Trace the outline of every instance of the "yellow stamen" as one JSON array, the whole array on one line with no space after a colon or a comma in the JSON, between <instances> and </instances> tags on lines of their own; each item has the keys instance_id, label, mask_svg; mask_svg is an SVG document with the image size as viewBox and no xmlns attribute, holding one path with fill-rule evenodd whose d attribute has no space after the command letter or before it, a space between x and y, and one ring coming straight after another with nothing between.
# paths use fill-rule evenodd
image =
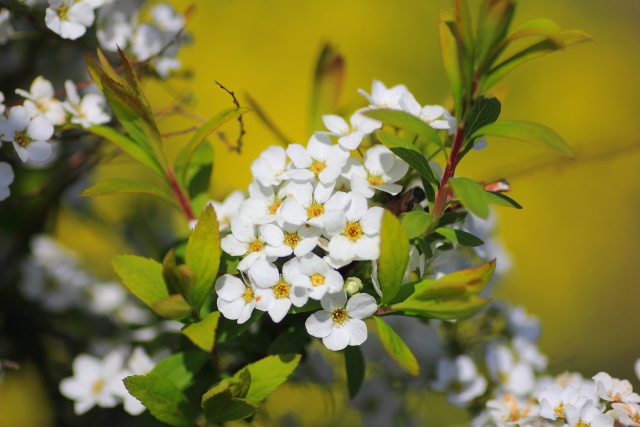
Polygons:
<instances>
[{"instance_id":1,"label":"yellow stamen","mask_svg":"<svg viewBox=\"0 0 640 427\"><path fill-rule=\"evenodd\" d=\"M327 166L325 161L321 161L313 160L311 167L310 165L310 170L314 173L316 177L324 170Z\"/></svg>"},{"instance_id":2,"label":"yellow stamen","mask_svg":"<svg viewBox=\"0 0 640 427\"><path fill-rule=\"evenodd\" d=\"M254 292L251 288L247 288L244 293L243 297L246 303L248 304L253 301L254 297Z\"/></svg>"},{"instance_id":3,"label":"yellow stamen","mask_svg":"<svg viewBox=\"0 0 640 427\"><path fill-rule=\"evenodd\" d=\"M379 175L377 176L369 176L368 178L368 182L373 186L380 186L384 185L384 182L381 176Z\"/></svg>"},{"instance_id":4,"label":"yellow stamen","mask_svg":"<svg viewBox=\"0 0 640 427\"><path fill-rule=\"evenodd\" d=\"M317 273L311 276L310 279L313 286L316 287L323 285L325 281L325 277Z\"/></svg>"},{"instance_id":5,"label":"yellow stamen","mask_svg":"<svg viewBox=\"0 0 640 427\"><path fill-rule=\"evenodd\" d=\"M324 209L323 205L314 203L307 210L308 218L314 218L318 217L324 213Z\"/></svg>"},{"instance_id":6,"label":"yellow stamen","mask_svg":"<svg viewBox=\"0 0 640 427\"><path fill-rule=\"evenodd\" d=\"M19 146L24 147L28 146L30 141L27 135L23 132L24 133L16 133L14 140Z\"/></svg>"},{"instance_id":7,"label":"yellow stamen","mask_svg":"<svg viewBox=\"0 0 640 427\"><path fill-rule=\"evenodd\" d=\"M280 281L279 283L275 285L273 289L275 296L275 297L279 299L288 297L290 292L290 285L284 281Z\"/></svg>"},{"instance_id":8,"label":"yellow stamen","mask_svg":"<svg viewBox=\"0 0 640 427\"><path fill-rule=\"evenodd\" d=\"M259 240L252 241L249 245L248 253L259 252L264 248L264 243Z\"/></svg>"},{"instance_id":9,"label":"yellow stamen","mask_svg":"<svg viewBox=\"0 0 640 427\"><path fill-rule=\"evenodd\" d=\"M100 393L105 383L104 379L100 379L94 383L91 389L91 390L93 394L97 394Z\"/></svg>"},{"instance_id":10,"label":"yellow stamen","mask_svg":"<svg viewBox=\"0 0 640 427\"><path fill-rule=\"evenodd\" d=\"M278 199L276 199L273 204L269 207L269 210L271 214L275 214L279 207L282 205L283 201Z\"/></svg>"},{"instance_id":11,"label":"yellow stamen","mask_svg":"<svg viewBox=\"0 0 640 427\"><path fill-rule=\"evenodd\" d=\"M357 223L348 223L345 229L344 233L350 240L355 241L359 239L362 235L363 233L361 228L359 224Z\"/></svg>"},{"instance_id":12,"label":"yellow stamen","mask_svg":"<svg viewBox=\"0 0 640 427\"><path fill-rule=\"evenodd\" d=\"M296 248L297 244L303 239L296 233L287 234L289 233L285 234L284 243L288 246L292 248Z\"/></svg>"},{"instance_id":13,"label":"yellow stamen","mask_svg":"<svg viewBox=\"0 0 640 427\"><path fill-rule=\"evenodd\" d=\"M331 313L331 316L333 323L338 325L339 326L343 324L348 318L347 313L345 308L341 307L336 309Z\"/></svg>"}]
</instances>

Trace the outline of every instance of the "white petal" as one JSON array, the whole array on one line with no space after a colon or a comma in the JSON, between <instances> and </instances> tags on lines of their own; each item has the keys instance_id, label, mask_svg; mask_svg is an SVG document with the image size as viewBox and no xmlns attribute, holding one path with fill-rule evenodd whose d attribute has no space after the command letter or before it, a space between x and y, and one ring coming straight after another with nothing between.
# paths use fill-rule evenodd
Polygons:
<instances>
[{"instance_id":1,"label":"white petal","mask_svg":"<svg viewBox=\"0 0 640 427\"><path fill-rule=\"evenodd\" d=\"M238 324L242 324L246 322L251 316L253 311L257 304L255 298L254 300L244 306L237 320Z\"/></svg>"},{"instance_id":2,"label":"white petal","mask_svg":"<svg viewBox=\"0 0 640 427\"><path fill-rule=\"evenodd\" d=\"M85 385L81 383L74 377L69 377L71 378L66 378L61 381L59 387L61 394L70 399L74 400L78 400L87 395L89 391Z\"/></svg>"},{"instance_id":3,"label":"white petal","mask_svg":"<svg viewBox=\"0 0 640 427\"><path fill-rule=\"evenodd\" d=\"M367 338L367 329L366 325L362 320L358 319L348 319L343 326L343 329L346 329L350 336L349 345L353 346L357 346L362 344Z\"/></svg>"},{"instance_id":4,"label":"white petal","mask_svg":"<svg viewBox=\"0 0 640 427\"><path fill-rule=\"evenodd\" d=\"M306 149L302 145L298 144L290 144L287 149L286 152L289 157L292 161L294 165L298 168L302 169L307 168L312 165L312 160Z\"/></svg>"},{"instance_id":5,"label":"white petal","mask_svg":"<svg viewBox=\"0 0 640 427\"><path fill-rule=\"evenodd\" d=\"M362 217L359 222L363 232L368 235L379 234L381 229L381 223L384 212L384 209L380 207L370 207L367 211Z\"/></svg>"},{"instance_id":6,"label":"white petal","mask_svg":"<svg viewBox=\"0 0 640 427\"><path fill-rule=\"evenodd\" d=\"M348 123L341 117L336 115L323 115L322 119L325 126L328 129L332 132L338 134L345 134L350 131L350 127Z\"/></svg>"},{"instance_id":7,"label":"white petal","mask_svg":"<svg viewBox=\"0 0 640 427\"><path fill-rule=\"evenodd\" d=\"M292 182L287 185L285 190L288 198L292 198L299 203L302 207L308 206L312 203L313 195L313 184L306 182L302 183Z\"/></svg>"},{"instance_id":8,"label":"white petal","mask_svg":"<svg viewBox=\"0 0 640 427\"><path fill-rule=\"evenodd\" d=\"M344 307L347 300L346 291L336 293L332 294L328 294L323 297L321 301L321 305L324 310L331 313L337 308Z\"/></svg>"},{"instance_id":9,"label":"white petal","mask_svg":"<svg viewBox=\"0 0 640 427\"><path fill-rule=\"evenodd\" d=\"M379 186L375 186L376 189L383 191L392 195L396 195L400 193L401 192L403 187L401 185L397 184L384 184L386 185Z\"/></svg>"},{"instance_id":10,"label":"white petal","mask_svg":"<svg viewBox=\"0 0 640 427\"><path fill-rule=\"evenodd\" d=\"M343 232L347 224L347 220L344 212L337 210L331 210L326 212L323 216L324 221L323 222L325 230L328 236L333 236Z\"/></svg>"},{"instance_id":11,"label":"white petal","mask_svg":"<svg viewBox=\"0 0 640 427\"><path fill-rule=\"evenodd\" d=\"M14 106L9 112L8 122L11 126L16 132L21 132L25 130L31 121L30 116L28 112L25 107L21 106Z\"/></svg>"},{"instance_id":12,"label":"white petal","mask_svg":"<svg viewBox=\"0 0 640 427\"><path fill-rule=\"evenodd\" d=\"M20 159L24 162L28 161L29 160L29 156L28 152L26 148L19 145L18 145L14 140L13 145Z\"/></svg>"},{"instance_id":13,"label":"white petal","mask_svg":"<svg viewBox=\"0 0 640 427\"><path fill-rule=\"evenodd\" d=\"M287 198L283 203L280 208L280 214L284 221L297 226L302 225L306 221L308 216L307 211L296 199L291 198Z\"/></svg>"},{"instance_id":14,"label":"white petal","mask_svg":"<svg viewBox=\"0 0 640 427\"><path fill-rule=\"evenodd\" d=\"M5 162L0 162L0 187L5 187L11 185L14 180L15 175L12 168L10 164Z\"/></svg>"},{"instance_id":15,"label":"white petal","mask_svg":"<svg viewBox=\"0 0 640 427\"><path fill-rule=\"evenodd\" d=\"M278 227L272 224L265 224L260 227L260 235L261 239L268 243L269 245L274 246L279 246L283 244L284 240L284 234L282 230Z\"/></svg>"},{"instance_id":16,"label":"white petal","mask_svg":"<svg viewBox=\"0 0 640 427\"><path fill-rule=\"evenodd\" d=\"M309 289L305 287L291 286L290 293L289 297L293 305L297 307L301 307L305 305L308 301L309 297Z\"/></svg>"},{"instance_id":17,"label":"white petal","mask_svg":"<svg viewBox=\"0 0 640 427\"><path fill-rule=\"evenodd\" d=\"M251 278L251 282L257 287L262 288L270 288L277 284L279 280L279 273L278 269L275 265L264 260L256 260L249 269L249 277Z\"/></svg>"},{"instance_id":18,"label":"white petal","mask_svg":"<svg viewBox=\"0 0 640 427\"><path fill-rule=\"evenodd\" d=\"M323 135L316 133L309 140L307 147L307 152L313 159L318 160L322 160L326 159L331 148L334 146L331 139L328 135Z\"/></svg>"},{"instance_id":19,"label":"white petal","mask_svg":"<svg viewBox=\"0 0 640 427\"><path fill-rule=\"evenodd\" d=\"M231 301L227 301L221 298L217 298L217 304L218 310L222 313L225 318L233 320L238 320L246 304L244 300L240 298Z\"/></svg>"},{"instance_id":20,"label":"white petal","mask_svg":"<svg viewBox=\"0 0 640 427\"><path fill-rule=\"evenodd\" d=\"M329 335L331 331L333 323L331 317L331 313L322 310L315 313L308 317L305 323L305 326L309 335L319 338L323 338Z\"/></svg>"},{"instance_id":21,"label":"white petal","mask_svg":"<svg viewBox=\"0 0 640 427\"><path fill-rule=\"evenodd\" d=\"M353 191L349 193L351 200L351 202L345 214L346 217L349 222L357 222L366 214L368 209L368 205L367 200L361 193Z\"/></svg>"},{"instance_id":22,"label":"white petal","mask_svg":"<svg viewBox=\"0 0 640 427\"><path fill-rule=\"evenodd\" d=\"M332 238L329 243L328 250L329 254L332 259L339 261L348 262L353 260L356 255L354 249L354 242L349 239L343 235L337 235ZM366 236L361 236L360 240L366 238Z\"/></svg>"},{"instance_id":23,"label":"white petal","mask_svg":"<svg viewBox=\"0 0 640 427\"><path fill-rule=\"evenodd\" d=\"M60 33L59 33L61 37L67 39L74 40L84 35L86 31L86 27L81 24L73 22L68 21L60 21Z\"/></svg>"},{"instance_id":24,"label":"white petal","mask_svg":"<svg viewBox=\"0 0 640 427\"><path fill-rule=\"evenodd\" d=\"M339 328L332 328L331 332L328 336L323 338L323 344L329 349L335 351L342 350L348 346L351 339L350 331L345 327L341 327Z\"/></svg>"},{"instance_id":25,"label":"white petal","mask_svg":"<svg viewBox=\"0 0 640 427\"><path fill-rule=\"evenodd\" d=\"M352 191L350 193L358 192L366 198L370 198L375 195L375 191L371 186L368 180L361 176L357 174L353 174L351 177L351 187Z\"/></svg>"},{"instance_id":26,"label":"white petal","mask_svg":"<svg viewBox=\"0 0 640 427\"><path fill-rule=\"evenodd\" d=\"M245 271L249 269L253 264L255 262L260 259L264 260L264 254L261 252L252 252L243 258L240 262L237 267L237 269L241 271Z\"/></svg>"},{"instance_id":27,"label":"white petal","mask_svg":"<svg viewBox=\"0 0 640 427\"><path fill-rule=\"evenodd\" d=\"M356 257L363 260L374 260L379 258L380 254L380 236L368 236L364 235L359 238L352 246L352 250Z\"/></svg>"},{"instance_id":28,"label":"white petal","mask_svg":"<svg viewBox=\"0 0 640 427\"><path fill-rule=\"evenodd\" d=\"M242 242L249 243L256 239L256 235L254 226L251 220L241 216L237 216L231 220L231 228L233 235L238 241Z\"/></svg>"},{"instance_id":29,"label":"white petal","mask_svg":"<svg viewBox=\"0 0 640 427\"><path fill-rule=\"evenodd\" d=\"M362 293L358 293L349 299L346 305L346 309L349 317L356 319L363 319L369 317L373 315L377 309L377 305L374 297L370 295Z\"/></svg>"},{"instance_id":30,"label":"white petal","mask_svg":"<svg viewBox=\"0 0 640 427\"><path fill-rule=\"evenodd\" d=\"M95 16L94 11L87 1L81 2L76 3L68 9L67 14L67 19L81 24L86 27L92 26Z\"/></svg>"},{"instance_id":31,"label":"white petal","mask_svg":"<svg viewBox=\"0 0 640 427\"><path fill-rule=\"evenodd\" d=\"M224 251L233 256L241 256L247 253L249 247L249 243L241 242L232 235L228 235L221 239L221 246Z\"/></svg>"},{"instance_id":32,"label":"white petal","mask_svg":"<svg viewBox=\"0 0 640 427\"><path fill-rule=\"evenodd\" d=\"M421 112L421 107L412 94L408 92L403 93L399 101L399 104L402 110L406 112L415 116L419 116Z\"/></svg>"},{"instance_id":33,"label":"white petal","mask_svg":"<svg viewBox=\"0 0 640 427\"><path fill-rule=\"evenodd\" d=\"M51 144L47 142L43 141L34 141L27 146L27 150L29 159L35 162L40 163L50 159L53 155L53 148Z\"/></svg>"},{"instance_id":34,"label":"white petal","mask_svg":"<svg viewBox=\"0 0 640 427\"><path fill-rule=\"evenodd\" d=\"M272 307L268 311L269 315L273 322L278 323L285 317L292 305L292 301L288 298L276 298L275 302Z\"/></svg>"},{"instance_id":35,"label":"white petal","mask_svg":"<svg viewBox=\"0 0 640 427\"><path fill-rule=\"evenodd\" d=\"M242 280L235 276L229 274L225 274L217 279L215 283L215 289L218 296L223 299L227 301L232 301L236 299L241 297L246 291L246 287Z\"/></svg>"},{"instance_id":36,"label":"white petal","mask_svg":"<svg viewBox=\"0 0 640 427\"><path fill-rule=\"evenodd\" d=\"M296 257L300 257L305 255L311 252L318 244L319 237L311 237L303 239L298 243L294 249L294 253Z\"/></svg>"},{"instance_id":37,"label":"white petal","mask_svg":"<svg viewBox=\"0 0 640 427\"><path fill-rule=\"evenodd\" d=\"M338 142L340 146L348 150L353 150L357 149L360 145L364 136L364 132L361 130L356 130L356 131L345 136L338 138Z\"/></svg>"},{"instance_id":38,"label":"white petal","mask_svg":"<svg viewBox=\"0 0 640 427\"><path fill-rule=\"evenodd\" d=\"M272 307L275 302L275 297L271 288L265 289L255 288L256 302L256 309L263 311L268 311Z\"/></svg>"}]
</instances>

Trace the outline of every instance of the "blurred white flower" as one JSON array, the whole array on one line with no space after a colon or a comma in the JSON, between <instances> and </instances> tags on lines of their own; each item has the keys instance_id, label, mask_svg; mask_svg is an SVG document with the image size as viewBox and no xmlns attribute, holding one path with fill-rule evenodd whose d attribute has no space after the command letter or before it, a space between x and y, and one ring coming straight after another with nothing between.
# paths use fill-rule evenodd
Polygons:
<instances>
[{"instance_id":1,"label":"blurred white flower","mask_svg":"<svg viewBox=\"0 0 640 427\"><path fill-rule=\"evenodd\" d=\"M436 391L447 392L447 399L453 405L460 408L464 408L474 399L480 396L485 392L487 385L486 379L478 373L476 366L472 359L467 355L461 355L454 359L442 358L438 360L437 369L437 380L431 385Z\"/></svg>"},{"instance_id":2,"label":"blurred white flower","mask_svg":"<svg viewBox=\"0 0 640 427\"><path fill-rule=\"evenodd\" d=\"M30 160L41 162L48 160L53 154L53 148L47 141L53 136L54 130L53 126L49 120L43 116L38 116L32 119L24 106L16 106L10 109L8 119L0 124L0 138L4 141L12 142L15 149L18 155L23 162Z\"/></svg>"},{"instance_id":3,"label":"blurred white flower","mask_svg":"<svg viewBox=\"0 0 640 427\"><path fill-rule=\"evenodd\" d=\"M10 164L6 162L0 162L0 201L4 200L10 196L10 190L9 186L13 183L14 177L15 177L14 172Z\"/></svg>"},{"instance_id":4,"label":"blurred white flower","mask_svg":"<svg viewBox=\"0 0 640 427\"><path fill-rule=\"evenodd\" d=\"M529 401L515 397L513 394L508 393L486 403L489 416L494 423L499 427L508 426L530 426L533 424L528 424L537 419L539 412L539 407Z\"/></svg>"},{"instance_id":5,"label":"blurred white flower","mask_svg":"<svg viewBox=\"0 0 640 427\"><path fill-rule=\"evenodd\" d=\"M212 201L210 202L216 213L220 231L226 231L230 229L230 225L231 219L237 215L240 209L241 204L245 199L245 195L240 191L236 190L231 193L221 202Z\"/></svg>"},{"instance_id":6,"label":"blurred white flower","mask_svg":"<svg viewBox=\"0 0 640 427\"><path fill-rule=\"evenodd\" d=\"M15 93L25 98L24 107L29 113L30 117L34 118L40 115L44 116L54 125L61 125L65 123L66 119L66 115L61 102L55 98L55 92L52 83L41 76L37 76L34 80L31 85L29 93L22 89L16 89Z\"/></svg>"},{"instance_id":7,"label":"blurred white flower","mask_svg":"<svg viewBox=\"0 0 640 427\"><path fill-rule=\"evenodd\" d=\"M123 381L126 377L134 375L146 375L155 367L156 363L149 356L142 347L136 346L132 352L128 360L125 368L120 374L121 378L114 392L118 396L123 399L123 405L126 412L132 415L138 415L145 411L146 407L136 398L130 394L124 385Z\"/></svg>"},{"instance_id":8,"label":"blurred white flower","mask_svg":"<svg viewBox=\"0 0 640 427\"><path fill-rule=\"evenodd\" d=\"M600 409L593 405L591 401L587 401L579 405L572 405L565 408L567 425L571 427L613 427L614 423L613 418L608 415L602 413Z\"/></svg>"},{"instance_id":9,"label":"blurred white flower","mask_svg":"<svg viewBox=\"0 0 640 427\"><path fill-rule=\"evenodd\" d=\"M112 119L106 111L106 102L103 96L98 94L87 94L81 99L75 85L72 81L68 80L64 83L67 96L67 100L62 104L65 109L71 116L71 123L78 124L85 128L89 128L93 126L107 123Z\"/></svg>"},{"instance_id":10,"label":"blurred white flower","mask_svg":"<svg viewBox=\"0 0 640 427\"><path fill-rule=\"evenodd\" d=\"M5 45L13 34L13 27L11 21L11 14L9 10L3 7L0 11L0 45Z\"/></svg>"},{"instance_id":11,"label":"blurred white flower","mask_svg":"<svg viewBox=\"0 0 640 427\"><path fill-rule=\"evenodd\" d=\"M358 92L366 98L369 102L371 107L378 108L388 108L397 110L401 109L399 102L404 93L408 93L408 89L403 85L397 85L388 89L381 81L374 79L372 85L371 95L362 89L358 89Z\"/></svg>"},{"instance_id":12,"label":"blurred white flower","mask_svg":"<svg viewBox=\"0 0 640 427\"><path fill-rule=\"evenodd\" d=\"M524 396L531 392L535 385L535 379L532 367L527 363L516 360L510 348L504 345L491 343L486 350L486 359L489 370L492 377L505 391L516 394L518 396Z\"/></svg>"},{"instance_id":13,"label":"blurred white flower","mask_svg":"<svg viewBox=\"0 0 640 427\"><path fill-rule=\"evenodd\" d=\"M633 392L633 388L631 384L628 380L622 380L615 378L604 372L601 372L592 377L597 386L597 391L600 398L606 401L612 402L631 403L640 403L640 395Z\"/></svg>"},{"instance_id":14,"label":"blurred white flower","mask_svg":"<svg viewBox=\"0 0 640 427\"><path fill-rule=\"evenodd\" d=\"M540 416L554 421L560 417L566 417L566 412L569 406L580 407L587 402L586 398L582 396L577 388L571 386L563 387L557 384L553 383L544 388L538 395L537 398L540 404Z\"/></svg>"},{"instance_id":15,"label":"blurred white flower","mask_svg":"<svg viewBox=\"0 0 640 427\"><path fill-rule=\"evenodd\" d=\"M63 0L48 0L50 6L46 9L45 22L47 27L65 39L75 40L85 34L87 28L93 24L95 17L94 8L89 1Z\"/></svg>"},{"instance_id":16,"label":"blurred white flower","mask_svg":"<svg viewBox=\"0 0 640 427\"><path fill-rule=\"evenodd\" d=\"M613 411L607 413L617 418L618 421L624 426L632 426L636 427L640 426L640 405L636 403L612 403ZM610 425L601 424L606 427L611 427L613 424L613 419Z\"/></svg>"}]
</instances>

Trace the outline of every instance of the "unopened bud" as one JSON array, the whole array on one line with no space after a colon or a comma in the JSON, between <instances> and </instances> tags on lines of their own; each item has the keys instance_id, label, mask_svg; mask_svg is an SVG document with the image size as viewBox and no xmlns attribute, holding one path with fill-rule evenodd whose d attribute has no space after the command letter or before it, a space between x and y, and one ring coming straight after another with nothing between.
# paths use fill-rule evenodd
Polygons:
<instances>
[{"instance_id":1,"label":"unopened bud","mask_svg":"<svg viewBox=\"0 0 640 427\"><path fill-rule=\"evenodd\" d=\"M344 289L347 293L350 297L351 296L357 293L363 288L363 284L362 282L359 278L355 277L350 277L348 278L347 278L344 285Z\"/></svg>"}]
</instances>

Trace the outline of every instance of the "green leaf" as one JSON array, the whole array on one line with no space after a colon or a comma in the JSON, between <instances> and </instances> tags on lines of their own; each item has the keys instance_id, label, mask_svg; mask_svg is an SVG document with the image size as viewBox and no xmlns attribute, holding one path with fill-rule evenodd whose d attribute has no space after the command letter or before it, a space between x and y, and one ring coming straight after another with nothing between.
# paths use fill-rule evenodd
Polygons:
<instances>
[{"instance_id":1,"label":"green leaf","mask_svg":"<svg viewBox=\"0 0 640 427\"><path fill-rule=\"evenodd\" d=\"M240 107L242 108L231 108L222 111L201 126L181 152L177 156L175 164L175 169L180 183L186 188L188 187L187 176L187 171L190 170L190 165L199 146L204 142L207 137L223 124L240 116L252 110L248 108Z\"/></svg>"},{"instance_id":2,"label":"green leaf","mask_svg":"<svg viewBox=\"0 0 640 427\"><path fill-rule=\"evenodd\" d=\"M459 177L450 180L452 186L456 197L469 211L482 218L486 219L489 215L489 208L485 190L482 185L475 181L468 178Z\"/></svg>"},{"instance_id":3,"label":"green leaf","mask_svg":"<svg viewBox=\"0 0 640 427\"><path fill-rule=\"evenodd\" d=\"M374 317L378 328L380 339L386 351L396 362L410 374L413 376L419 376L419 365L414 355L406 344L390 326L378 317Z\"/></svg>"},{"instance_id":4,"label":"green leaf","mask_svg":"<svg viewBox=\"0 0 640 427\"><path fill-rule=\"evenodd\" d=\"M130 138L111 127L99 125L96 125L86 129L86 131L109 140L117 146L123 151L161 176L164 176L164 172L161 165L152 153L147 146L139 145Z\"/></svg>"},{"instance_id":5,"label":"green leaf","mask_svg":"<svg viewBox=\"0 0 640 427\"><path fill-rule=\"evenodd\" d=\"M413 134L416 134L437 145L442 148L443 143L436 130L423 121L409 113L403 111L388 109L376 109L363 112L364 115L380 121L385 124L393 127L403 129ZM422 154L409 142L402 144L410 147Z\"/></svg>"},{"instance_id":6,"label":"green leaf","mask_svg":"<svg viewBox=\"0 0 640 427\"><path fill-rule=\"evenodd\" d=\"M230 320L223 317L219 320L217 336L216 339L218 343L222 343L230 341L242 334L262 316L264 312L259 310L254 310L251 316L247 322L239 324L234 320Z\"/></svg>"},{"instance_id":7,"label":"green leaf","mask_svg":"<svg viewBox=\"0 0 640 427\"><path fill-rule=\"evenodd\" d=\"M410 165L412 167L424 178L429 182L438 186L439 182L432 170L424 154L404 138L392 134L384 131L377 131L376 135L381 142L395 154Z\"/></svg>"},{"instance_id":8,"label":"green leaf","mask_svg":"<svg viewBox=\"0 0 640 427\"><path fill-rule=\"evenodd\" d=\"M301 356L298 354L289 354L287 355L272 355L246 366L244 369L249 370L251 378L251 383L246 396L247 401L254 404L258 404L265 399L283 383L284 383L299 364Z\"/></svg>"},{"instance_id":9,"label":"green leaf","mask_svg":"<svg viewBox=\"0 0 640 427\"><path fill-rule=\"evenodd\" d=\"M563 45L563 41L557 37L559 33L562 33L560 27L552 21L547 19L534 19L523 24L514 29L508 36L508 42L512 42L519 39L532 36L537 36L555 43L560 49Z\"/></svg>"},{"instance_id":10,"label":"green leaf","mask_svg":"<svg viewBox=\"0 0 640 427\"><path fill-rule=\"evenodd\" d=\"M573 156L573 152L566 142L553 130L543 125L528 121L523 121L511 120L509 121L499 121L483 127L479 129L475 132L475 136L491 136L507 138L525 141L545 146L564 155L569 157Z\"/></svg>"},{"instance_id":11,"label":"green leaf","mask_svg":"<svg viewBox=\"0 0 640 427\"><path fill-rule=\"evenodd\" d=\"M171 294L182 294L183 288L178 269L176 263L175 248L171 248L167 253L163 259L162 268L163 279L168 289Z\"/></svg>"},{"instance_id":12,"label":"green leaf","mask_svg":"<svg viewBox=\"0 0 640 427\"><path fill-rule=\"evenodd\" d=\"M176 169L175 172L176 176L185 178L183 185L188 192L193 204L193 200L204 194L205 205L209 198L208 193L214 161L214 151L210 142L206 140L197 147L191 161L188 165L186 170ZM204 207L204 203L198 210L194 205L194 211L200 212ZM176 167L184 168L184 164L177 162Z\"/></svg>"},{"instance_id":13,"label":"green leaf","mask_svg":"<svg viewBox=\"0 0 640 427\"><path fill-rule=\"evenodd\" d=\"M482 96L475 102L470 116L468 120L468 124L466 130L466 134L470 136L477 130L482 127L497 121L498 118L501 112L501 104L499 100L495 98L487 98Z\"/></svg>"},{"instance_id":14,"label":"green leaf","mask_svg":"<svg viewBox=\"0 0 640 427\"><path fill-rule=\"evenodd\" d=\"M455 108L455 115L459 116L462 111L464 88L458 56L458 49L456 37L452 30L455 25L455 12L453 8L442 7L439 13L439 22L438 26L439 30L440 48L444 66L451 87Z\"/></svg>"},{"instance_id":15,"label":"green leaf","mask_svg":"<svg viewBox=\"0 0 640 427\"><path fill-rule=\"evenodd\" d=\"M241 258L239 257L232 256L223 251L221 257L220 265L219 268L218 275L229 274L235 275L238 274L237 267L239 263Z\"/></svg>"},{"instance_id":16,"label":"green leaf","mask_svg":"<svg viewBox=\"0 0 640 427\"><path fill-rule=\"evenodd\" d=\"M581 31L565 31L558 34L554 40L544 40L526 48L516 53L493 68L487 79L481 84L484 92L493 86L505 76L513 70L523 64L569 46L592 40L591 36Z\"/></svg>"},{"instance_id":17,"label":"green leaf","mask_svg":"<svg viewBox=\"0 0 640 427\"><path fill-rule=\"evenodd\" d=\"M425 319L436 319L447 320L464 319L470 317L489 304L489 299L476 296L441 299L437 299L426 301L408 299L403 303L393 306L394 310L398 311L402 311L404 315Z\"/></svg>"},{"instance_id":18,"label":"green leaf","mask_svg":"<svg viewBox=\"0 0 640 427\"><path fill-rule=\"evenodd\" d=\"M448 228L440 227L434 231L451 241L462 246L466 246L475 247L483 245L484 243L481 239L470 233L460 230Z\"/></svg>"},{"instance_id":19,"label":"green leaf","mask_svg":"<svg viewBox=\"0 0 640 427\"><path fill-rule=\"evenodd\" d=\"M109 196L123 194L145 194L154 196L174 207L180 209L174 198L164 190L152 184L130 180L113 178L111 179L106 179L84 190L79 196L84 197Z\"/></svg>"},{"instance_id":20,"label":"green leaf","mask_svg":"<svg viewBox=\"0 0 640 427\"><path fill-rule=\"evenodd\" d=\"M272 342L268 349L267 353L270 355L281 354L289 354L302 353L306 344L310 341L310 337L303 325L291 326L283 332L274 340Z\"/></svg>"},{"instance_id":21,"label":"green leaf","mask_svg":"<svg viewBox=\"0 0 640 427\"><path fill-rule=\"evenodd\" d=\"M154 260L133 255L117 255L112 258L112 264L116 272L122 280L125 286L137 297L148 306L152 307L157 302L169 297L168 290L164 282L162 274L162 265Z\"/></svg>"},{"instance_id":22,"label":"green leaf","mask_svg":"<svg viewBox=\"0 0 640 427\"><path fill-rule=\"evenodd\" d=\"M246 400L238 398L227 398L225 399L216 399L205 406L205 417L209 423L224 423L247 418L255 414L259 408L257 405L251 403Z\"/></svg>"},{"instance_id":23,"label":"green leaf","mask_svg":"<svg viewBox=\"0 0 640 427\"><path fill-rule=\"evenodd\" d=\"M170 296L154 303L151 308L159 315L169 319L176 320L182 319L190 315L193 310L181 294L174 294Z\"/></svg>"},{"instance_id":24,"label":"green leaf","mask_svg":"<svg viewBox=\"0 0 640 427\"><path fill-rule=\"evenodd\" d=\"M400 218L401 223L407 232L408 238L411 239L418 237L425 233L433 221L434 219L432 215L424 211L412 211L401 215Z\"/></svg>"},{"instance_id":25,"label":"green leaf","mask_svg":"<svg viewBox=\"0 0 640 427\"><path fill-rule=\"evenodd\" d=\"M480 266L457 271L442 277L434 282L432 282L438 286L444 285L442 284L461 286L464 288L464 292L468 295L477 295L481 293L487 285L495 273L496 261L495 259Z\"/></svg>"},{"instance_id":26,"label":"green leaf","mask_svg":"<svg viewBox=\"0 0 640 427\"><path fill-rule=\"evenodd\" d=\"M185 260L186 264L193 272L197 278L196 282L188 294L187 298L196 312L199 312L213 285L218 271L220 260L221 251L220 246L220 240L215 210L209 204L200 217L196 226L189 238L186 249Z\"/></svg>"},{"instance_id":27,"label":"green leaf","mask_svg":"<svg viewBox=\"0 0 640 427\"><path fill-rule=\"evenodd\" d=\"M402 283L403 277L409 261L409 255L410 247L407 233L398 219L390 212L390 211L385 210L383 215L380 236L380 257L378 261L378 279L382 293L382 299L381 304L385 304L393 299Z\"/></svg>"},{"instance_id":28,"label":"green leaf","mask_svg":"<svg viewBox=\"0 0 640 427\"><path fill-rule=\"evenodd\" d=\"M194 344L206 352L210 352L213 350L215 342L215 336L218 323L220 316L220 312L216 311L209 314L199 321L188 326L182 330L182 333L188 337Z\"/></svg>"},{"instance_id":29,"label":"green leaf","mask_svg":"<svg viewBox=\"0 0 640 427\"><path fill-rule=\"evenodd\" d=\"M314 75L310 107L309 114L310 112L309 123L311 133L324 128L322 116L326 114L330 114L338 110L338 106L340 96L344 82L345 70L345 59L331 43L325 43L317 60Z\"/></svg>"},{"instance_id":30,"label":"green leaf","mask_svg":"<svg viewBox=\"0 0 640 427\"><path fill-rule=\"evenodd\" d=\"M147 375L140 375L125 377L124 383L129 393L141 401L144 406L149 410L152 415L160 421L169 425L179 427L193 425L193 417L190 413L188 399L172 382L164 378L151 373Z\"/></svg>"},{"instance_id":31,"label":"green leaf","mask_svg":"<svg viewBox=\"0 0 640 427\"><path fill-rule=\"evenodd\" d=\"M184 390L190 387L194 382L197 375L210 359L208 354L198 351L186 351L174 354L158 362L151 372L152 374L170 381L180 390Z\"/></svg>"},{"instance_id":32,"label":"green leaf","mask_svg":"<svg viewBox=\"0 0 640 427\"><path fill-rule=\"evenodd\" d=\"M345 367L347 375L347 382L350 399L355 398L359 391L364 381L366 368L365 361L361 348L358 346L348 346L344 349L345 363Z\"/></svg>"},{"instance_id":33,"label":"green leaf","mask_svg":"<svg viewBox=\"0 0 640 427\"><path fill-rule=\"evenodd\" d=\"M489 204L497 205L499 206L510 207L518 209L522 209L522 206L514 200L507 196L501 193L493 192L487 192L487 200Z\"/></svg>"},{"instance_id":34,"label":"green leaf","mask_svg":"<svg viewBox=\"0 0 640 427\"><path fill-rule=\"evenodd\" d=\"M477 33L476 56L478 62L485 65L480 71L484 71L486 66L491 66L494 60L503 49L495 49L505 37L514 14L515 8L514 0L486 0L481 3L479 15Z\"/></svg>"}]
</instances>

